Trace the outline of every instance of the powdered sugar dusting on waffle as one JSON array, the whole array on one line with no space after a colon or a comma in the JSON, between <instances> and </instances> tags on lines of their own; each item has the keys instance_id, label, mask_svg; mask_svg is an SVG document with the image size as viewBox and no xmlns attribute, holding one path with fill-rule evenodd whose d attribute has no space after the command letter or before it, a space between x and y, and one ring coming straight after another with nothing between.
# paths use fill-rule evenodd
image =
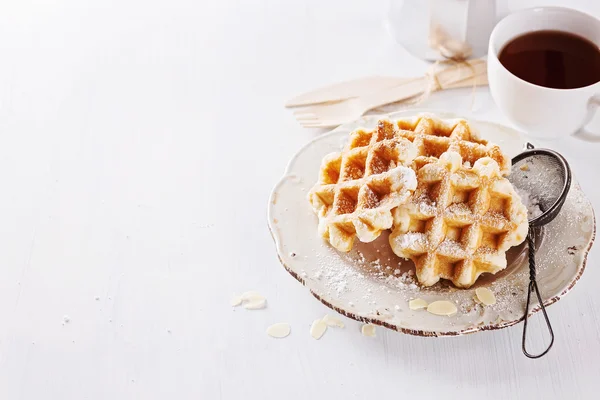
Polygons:
<instances>
[{"instance_id":1,"label":"powdered sugar dusting on waffle","mask_svg":"<svg viewBox=\"0 0 600 400\"><path fill-rule=\"evenodd\" d=\"M455 151L461 156L465 168L471 168L478 159L485 157L489 157L496 161L502 175L510 174L511 164L510 159L504 154L498 145L486 141L480 138L478 133L463 119L454 119L448 120L437 118L434 114L423 113L411 118L403 118L392 121L383 119L378 122L378 130L388 135L395 134L406 138L416 145L418 153L412 166L417 170L428 162L435 162L440 155L448 151Z\"/></svg>"},{"instance_id":2,"label":"powdered sugar dusting on waffle","mask_svg":"<svg viewBox=\"0 0 600 400\"><path fill-rule=\"evenodd\" d=\"M416 245L420 242L424 243L426 239L425 235L421 233L415 232L410 232L406 234L399 238L399 245L407 248L412 247Z\"/></svg>"},{"instance_id":3,"label":"powdered sugar dusting on waffle","mask_svg":"<svg viewBox=\"0 0 600 400\"><path fill-rule=\"evenodd\" d=\"M351 250L356 236L362 242L374 241L383 230L391 228L392 222L391 209L406 202L417 184L414 171L408 167L412 162L416 154L416 149L413 143L399 135L386 135L377 130L367 131L359 129L351 133L348 144L341 153L331 153L323 158L319 179L310 192L308 198L319 219L319 234L339 251L347 252Z\"/></svg>"},{"instance_id":4,"label":"powdered sugar dusting on waffle","mask_svg":"<svg viewBox=\"0 0 600 400\"><path fill-rule=\"evenodd\" d=\"M398 256L410 258L415 264L419 281L426 286L434 285L441 278L451 280L457 287L470 287L482 272L495 273L506 267L505 253L510 247L520 244L525 238L527 231L527 212L508 180L502 177L498 163L490 157L484 155L467 168L459 152L447 150L436 159L428 156L424 165L416 165L419 184L414 194L407 204L398 207L394 212L394 228L390 238L390 245Z\"/></svg>"}]
</instances>

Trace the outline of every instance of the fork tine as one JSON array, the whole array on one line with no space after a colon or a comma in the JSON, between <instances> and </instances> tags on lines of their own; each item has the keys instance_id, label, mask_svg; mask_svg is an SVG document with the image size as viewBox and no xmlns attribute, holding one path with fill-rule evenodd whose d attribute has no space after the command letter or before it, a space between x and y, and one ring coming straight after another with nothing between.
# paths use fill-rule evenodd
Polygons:
<instances>
[{"instance_id":1,"label":"fork tine","mask_svg":"<svg viewBox=\"0 0 600 400\"><path fill-rule=\"evenodd\" d=\"M342 113L334 113L328 112L327 113L325 109L323 112L312 113L300 114L293 116L298 120L334 120L345 119L346 115Z\"/></svg>"},{"instance_id":2,"label":"fork tine","mask_svg":"<svg viewBox=\"0 0 600 400\"><path fill-rule=\"evenodd\" d=\"M294 117L295 116L302 115L314 115L315 113L315 111L313 107L304 107L293 112Z\"/></svg>"},{"instance_id":3,"label":"fork tine","mask_svg":"<svg viewBox=\"0 0 600 400\"><path fill-rule=\"evenodd\" d=\"M311 120L309 121L298 121L299 124L303 126L316 125L320 125L321 123L320 121L316 120Z\"/></svg>"},{"instance_id":4,"label":"fork tine","mask_svg":"<svg viewBox=\"0 0 600 400\"><path fill-rule=\"evenodd\" d=\"M315 115L300 115L294 117L299 121L306 121L319 120L319 117Z\"/></svg>"},{"instance_id":5,"label":"fork tine","mask_svg":"<svg viewBox=\"0 0 600 400\"><path fill-rule=\"evenodd\" d=\"M316 124L312 125L301 125L302 128L312 129L313 128L331 128L341 125L339 124Z\"/></svg>"},{"instance_id":6,"label":"fork tine","mask_svg":"<svg viewBox=\"0 0 600 400\"><path fill-rule=\"evenodd\" d=\"M342 101L337 101L321 103L316 104L312 105L303 106L296 108L293 112L294 115L298 114L309 113L318 113L336 106L344 102L344 100L340 100Z\"/></svg>"},{"instance_id":7,"label":"fork tine","mask_svg":"<svg viewBox=\"0 0 600 400\"><path fill-rule=\"evenodd\" d=\"M300 122L301 126L307 128L332 127L340 125L348 121L336 120L314 120L316 121L304 122Z\"/></svg>"}]
</instances>

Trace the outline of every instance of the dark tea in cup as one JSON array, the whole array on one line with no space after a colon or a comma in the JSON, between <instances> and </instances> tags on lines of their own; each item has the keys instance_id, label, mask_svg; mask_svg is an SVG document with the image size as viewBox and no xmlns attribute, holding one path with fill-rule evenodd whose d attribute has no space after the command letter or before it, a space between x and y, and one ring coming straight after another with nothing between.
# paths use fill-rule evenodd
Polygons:
<instances>
[{"instance_id":1,"label":"dark tea in cup","mask_svg":"<svg viewBox=\"0 0 600 400\"><path fill-rule=\"evenodd\" d=\"M498 58L501 63L505 68L518 77L530 83L541 86L558 89L571 89L584 87L600 82L600 50L597 45L582 37L572 33L554 30L543 30L526 33L513 39L502 48Z\"/></svg>"}]
</instances>

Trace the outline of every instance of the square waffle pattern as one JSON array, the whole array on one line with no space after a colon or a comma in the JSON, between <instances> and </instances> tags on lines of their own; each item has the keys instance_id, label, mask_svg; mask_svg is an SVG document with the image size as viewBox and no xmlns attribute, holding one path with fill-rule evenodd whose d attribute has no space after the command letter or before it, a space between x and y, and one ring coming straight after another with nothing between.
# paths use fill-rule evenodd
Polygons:
<instances>
[{"instance_id":1,"label":"square waffle pattern","mask_svg":"<svg viewBox=\"0 0 600 400\"><path fill-rule=\"evenodd\" d=\"M391 210L407 201L417 185L415 172L409 167L417 154L415 146L412 142L393 131L382 131L378 129L367 131L359 129L351 133L349 143L341 153L332 153L323 158L318 181L309 194L308 198L319 219L319 234L335 248L344 252L350 251L356 237L363 242L369 242L377 238L383 230L391 228L393 221Z\"/></svg>"},{"instance_id":2,"label":"square waffle pattern","mask_svg":"<svg viewBox=\"0 0 600 400\"><path fill-rule=\"evenodd\" d=\"M413 168L417 171L426 164L437 161L442 154L448 151L458 152L466 164L474 165L476 161L484 157L491 157L498 165L501 173L504 177L510 173L511 161L502 151L498 145L492 144L480 138L478 134L472 130L467 121L460 119L440 119L431 114L424 113L414 117L392 121L383 119L379 121L377 128L381 135L398 135L406 138L416 145L418 155L414 158Z\"/></svg>"},{"instance_id":3,"label":"square waffle pattern","mask_svg":"<svg viewBox=\"0 0 600 400\"><path fill-rule=\"evenodd\" d=\"M498 162L488 156L477 159L471 167L466 164L458 151L445 151L436 161L428 160L417 172L418 187L408 203L394 210L394 228L389 238L392 249L398 256L411 259L416 264L416 275L422 285L431 286L442 278L450 280L456 287L470 287L483 272L496 273L506 267L506 250L523 242L528 232L527 210L507 179L503 177Z\"/></svg>"}]
</instances>

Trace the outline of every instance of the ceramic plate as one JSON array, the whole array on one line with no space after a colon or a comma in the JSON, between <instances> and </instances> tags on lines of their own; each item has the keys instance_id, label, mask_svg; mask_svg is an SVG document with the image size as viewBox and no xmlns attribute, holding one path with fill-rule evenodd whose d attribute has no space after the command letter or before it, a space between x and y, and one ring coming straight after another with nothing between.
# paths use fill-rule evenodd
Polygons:
<instances>
[{"instance_id":1,"label":"ceramic plate","mask_svg":"<svg viewBox=\"0 0 600 400\"><path fill-rule=\"evenodd\" d=\"M428 288L419 287L414 277L413 262L400 259L391 252L386 233L372 243L356 242L352 251L346 254L339 253L317 234L317 218L307 201L307 194L317 179L322 157L343 147L350 132L359 127L370 129L375 127L379 116L368 116L318 137L302 148L290 162L283 177L273 190L268 207L268 220L279 258L289 273L308 288L313 295L327 306L350 318L379 325L405 333L423 336L452 336L486 330L503 328L517 323L523 319L528 281L527 248L525 244L513 248L507 253L508 267L496 275L483 274L471 289L457 289L448 284L440 283ZM593 208L574 178L571 189L560 214L536 235L538 284L546 306L554 303L571 290L585 269L586 257L595 237L595 221ZM525 142L519 132L501 125L470 120L471 126L479 131L482 137L499 145L512 158L524 148ZM451 316L436 316L424 310L410 310L409 300L419 298L429 302L448 299L456 304L458 312ZM493 291L497 300L496 304L484 307L473 300L477 287L486 287ZM390 119L414 115L415 111L389 114ZM443 118L453 118L457 116L437 113ZM537 304L530 313L539 311Z\"/></svg>"}]
</instances>

